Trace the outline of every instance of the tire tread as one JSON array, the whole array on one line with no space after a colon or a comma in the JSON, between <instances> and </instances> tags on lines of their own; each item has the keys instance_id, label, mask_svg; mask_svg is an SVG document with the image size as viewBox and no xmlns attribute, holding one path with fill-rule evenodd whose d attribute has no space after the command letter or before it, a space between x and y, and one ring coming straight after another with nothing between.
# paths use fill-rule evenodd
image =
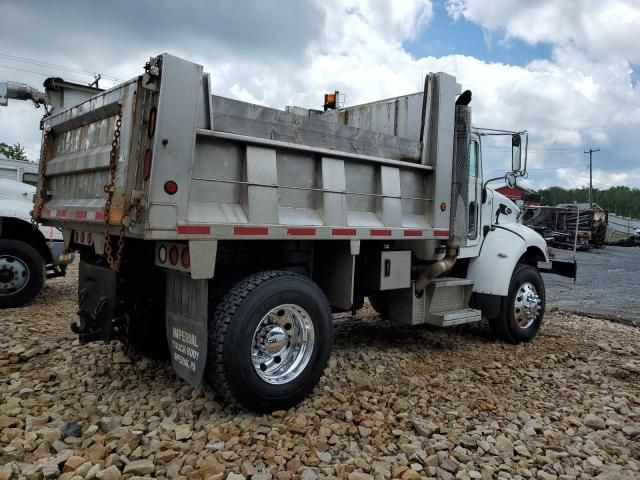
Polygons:
<instances>
[{"instance_id":1,"label":"tire tread","mask_svg":"<svg viewBox=\"0 0 640 480\"><path fill-rule=\"evenodd\" d=\"M217 304L212 305L213 309L210 313L209 328L209 345L212 350L207 357L207 367L205 371L208 382L214 390L226 403L242 404L236 397L228 379L224 361L224 347L231 324L237 311L249 295L263 284L276 278L291 277L299 277L303 281L307 281L315 285L313 281L304 276L289 271L277 270L270 270L252 274L237 283L225 293L221 293L225 289L219 287L217 294L212 297L211 301L220 300ZM329 305L325 298L327 312L329 312Z\"/></svg>"}]
</instances>

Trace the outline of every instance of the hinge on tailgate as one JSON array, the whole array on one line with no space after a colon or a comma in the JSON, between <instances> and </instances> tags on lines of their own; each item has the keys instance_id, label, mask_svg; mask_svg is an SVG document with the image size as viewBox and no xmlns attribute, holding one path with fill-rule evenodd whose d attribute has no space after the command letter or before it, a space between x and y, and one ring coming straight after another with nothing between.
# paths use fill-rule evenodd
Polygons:
<instances>
[{"instance_id":1,"label":"hinge on tailgate","mask_svg":"<svg viewBox=\"0 0 640 480\"><path fill-rule=\"evenodd\" d=\"M138 190L133 190L131 194L130 205L129 209L122 219L122 224L132 233L142 233L141 227L144 221L144 211L146 204L146 192Z\"/></svg>"},{"instance_id":2,"label":"hinge on tailgate","mask_svg":"<svg viewBox=\"0 0 640 480\"><path fill-rule=\"evenodd\" d=\"M158 81L160 76L161 68L161 57L151 57L149 61L144 66L145 73L144 73L142 81L142 86L148 90L157 91L158 87Z\"/></svg>"}]
</instances>

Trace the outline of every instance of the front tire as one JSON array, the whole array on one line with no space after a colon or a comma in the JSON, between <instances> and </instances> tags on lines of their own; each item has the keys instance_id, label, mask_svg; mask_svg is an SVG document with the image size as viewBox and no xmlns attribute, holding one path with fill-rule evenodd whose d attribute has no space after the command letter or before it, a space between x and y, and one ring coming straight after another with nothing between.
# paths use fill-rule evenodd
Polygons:
<instances>
[{"instance_id":1,"label":"front tire","mask_svg":"<svg viewBox=\"0 0 640 480\"><path fill-rule=\"evenodd\" d=\"M538 270L531 265L519 264L512 274L508 296L503 299L498 317L489 320L491 329L498 338L509 343L515 344L530 341L534 338L541 326L545 309L545 289L543 280Z\"/></svg>"},{"instance_id":2,"label":"front tire","mask_svg":"<svg viewBox=\"0 0 640 480\"><path fill-rule=\"evenodd\" d=\"M210 305L208 354L205 375L208 382L225 401L239 404L251 410L266 412L288 408L297 404L314 389L323 373L331 351L333 340L333 325L328 301L318 286L310 278L288 271L267 271L251 275L237 284L223 296L218 305Z\"/></svg>"},{"instance_id":3,"label":"front tire","mask_svg":"<svg viewBox=\"0 0 640 480\"><path fill-rule=\"evenodd\" d=\"M44 262L38 251L31 246L23 242L15 240L0 240L0 308L13 308L22 306L33 300L40 292L44 284L45 275Z\"/></svg>"}]
</instances>

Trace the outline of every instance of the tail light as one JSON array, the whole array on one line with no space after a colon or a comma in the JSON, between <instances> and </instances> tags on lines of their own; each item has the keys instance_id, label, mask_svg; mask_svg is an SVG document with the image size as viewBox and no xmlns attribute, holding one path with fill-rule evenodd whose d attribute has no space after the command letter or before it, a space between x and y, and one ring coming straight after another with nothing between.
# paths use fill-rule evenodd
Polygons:
<instances>
[{"instance_id":1,"label":"tail light","mask_svg":"<svg viewBox=\"0 0 640 480\"><path fill-rule=\"evenodd\" d=\"M151 171L152 157L152 153L150 149L147 149L145 152L143 162L143 178L145 181L149 179Z\"/></svg>"},{"instance_id":2,"label":"tail light","mask_svg":"<svg viewBox=\"0 0 640 480\"><path fill-rule=\"evenodd\" d=\"M156 129L157 111L155 107L153 107L150 111L149 115L148 126L148 136L150 139L154 136Z\"/></svg>"},{"instance_id":3,"label":"tail light","mask_svg":"<svg viewBox=\"0 0 640 480\"><path fill-rule=\"evenodd\" d=\"M169 259L171 264L175 266L178 262L180 256L179 251L177 246L173 245L170 249L169 254Z\"/></svg>"},{"instance_id":4,"label":"tail light","mask_svg":"<svg viewBox=\"0 0 640 480\"><path fill-rule=\"evenodd\" d=\"M175 194L178 190L178 186L176 182L172 180L170 180L164 183L164 190L167 194L171 195Z\"/></svg>"},{"instance_id":5,"label":"tail light","mask_svg":"<svg viewBox=\"0 0 640 480\"><path fill-rule=\"evenodd\" d=\"M186 247L182 250L181 256L181 260L183 267L188 268L186 269L190 268L190 254L189 249L190 248Z\"/></svg>"}]
</instances>

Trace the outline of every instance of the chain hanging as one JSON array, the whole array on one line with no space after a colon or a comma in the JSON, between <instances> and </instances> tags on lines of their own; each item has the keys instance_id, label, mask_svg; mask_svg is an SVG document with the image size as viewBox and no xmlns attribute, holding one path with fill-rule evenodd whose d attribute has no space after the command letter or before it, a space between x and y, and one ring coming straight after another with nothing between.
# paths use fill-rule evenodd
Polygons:
<instances>
[{"instance_id":1,"label":"chain hanging","mask_svg":"<svg viewBox=\"0 0 640 480\"><path fill-rule=\"evenodd\" d=\"M38 229L44 204L48 196L47 187L48 181L46 175L46 167L48 158L48 154L50 129L46 126L44 130L43 143L41 157L39 168L39 174L41 181L40 189L38 195L32 214L31 222L34 229Z\"/></svg>"},{"instance_id":2,"label":"chain hanging","mask_svg":"<svg viewBox=\"0 0 640 480\"><path fill-rule=\"evenodd\" d=\"M122 122L122 105L119 106L113 138L111 146L109 168L110 182L104 186L104 192L108 195L105 204L103 229L104 233L104 249L107 261L112 270L118 271L121 263L124 246L124 239L125 227L121 220L117 251L114 258L110 241L109 224L110 213L115 187L115 181L117 161L118 156Z\"/></svg>"}]
</instances>

